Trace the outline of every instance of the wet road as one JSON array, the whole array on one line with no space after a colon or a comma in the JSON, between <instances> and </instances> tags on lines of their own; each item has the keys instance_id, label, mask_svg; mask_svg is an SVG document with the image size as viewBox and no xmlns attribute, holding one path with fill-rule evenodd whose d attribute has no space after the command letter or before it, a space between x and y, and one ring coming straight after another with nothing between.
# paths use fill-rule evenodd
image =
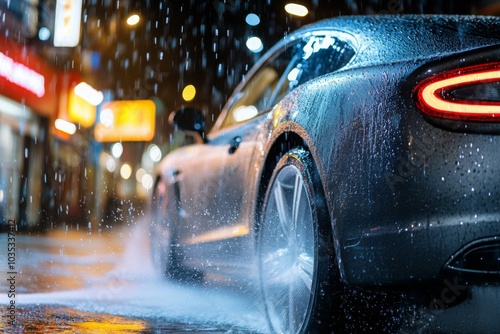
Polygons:
<instances>
[{"instance_id":1,"label":"wet road","mask_svg":"<svg viewBox=\"0 0 500 334\"><path fill-rule=\"evenodd\" d=\"M43 235L26 235L14 233L14 240L9 239L9 234L0 234L0 309L1 314L0 329L7 333L203 333L267 333L262 304L254 286L242 287L205 282L194 285L181 284L162 280L155 272L150 261L147 217L143 217L135 222L129 222L98 232L89 233L85 230L55 230ZM412 303L405 295L389 296L385 294L375 297L368 292L353 290L342 301L347 316L350 333L394 332L401 333L500 333L500 290L498 286L488 286L472 289L465 294L457 285L457 293L467 300L460 305L436 311ZM437 300L438 304L447 302L453 291L445 285L441 293L446 299ZM17 251L14 258L8 258L8 247L12 240ZM15 311L9 309L9 304L15 302ZM13 313L15 320L11 325L10 317Z\"/></svg>"},{"instance_id":2,"label":"wet road","mask_svg":"<svg viewBox=\"0 0 500 334\"><path fill-rule=\"evenodd\" d=\"M93 233L83 230L52 231L45 235L15 235L16 254L14 264L15 275L10 274L7 256L8 234L1 234L0 246L1 276L2 280L15 276L15 298L9 298L9 284L0 286L0 298L2 317L0 328L3 332L56 333L180 333L191 332L214 333L263 333L266 329L254 292L231 287L205 284L190 286L162 280L154 271L149 256L148 228L144 218L138 222ZM9 321L7 306L13 299L15 303L15 316L14 327Z\"/></svg>"}]
</instances>

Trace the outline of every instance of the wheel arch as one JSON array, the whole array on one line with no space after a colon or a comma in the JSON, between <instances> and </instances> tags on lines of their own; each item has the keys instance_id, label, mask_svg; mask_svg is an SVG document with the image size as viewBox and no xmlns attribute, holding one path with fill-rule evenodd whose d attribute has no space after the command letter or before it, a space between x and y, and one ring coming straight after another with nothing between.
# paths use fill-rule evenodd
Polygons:
<instances>
[{"instance_id":1,"label":"wheel arch","mask_svg":"<svg viewBox=\"0 0 500 334\"><path fill-rule=\"evenodd\" d=\"M298 133L291 131L285 131L278 136L269 149L262 168L259 187L259 199L256 209L254 229L257 237L256 253L259 257L260 245L265 244L271 244L266 238L262 239L267 233L265 221L260 227L260 222L266 213L267 202L274 203L269 198L272 194L273 180L277 179L285 166L294 166L300 169L302 175L309 180L303 182L310 184L304 186L309 189L310 204L314 207L313 211L316 216L317 237L316 252L317 265L313 280L316 287L314 291L321 291L321 294L315 294L314 301L309 301L309 305L314 305L310 316L312 320L310 324L317 324L321 329L324 324L330 331L330 321L323 321L325 316L330 319L332 306L331 302L331 296L342 291L341 267L339 264L331 213L325 193L325 188L317 160L314 156L314 148L309 145L307 140ZM333 316L337 320L341 318L340 313L335 312Z\"/></svg>"},{"instance_id":2,"label":"wheel arch","mask_svg":"<svg viewBox=\"0 0 500 334\"><path fill-rule=\"evenodd\" d=\"M292 149L299 147L308 147L306 141L298 134L292 131L285 131L275 138L275 139L267 152L265 160L262 167L262 171L259 179L257 188L254 221L254 233L258 232L264 198L273 172L282 156Z\"/></svg>"},{"instance_id":3,"label":"wheel arch","mask_svg":"<svg viewBox=\"0 0 500 334\"><path fill-rule=\"evenodd\" d=\"M345 282L345 275L343 263L341 259L341 252L338 232L335 225L335 219L333 215L333 211L334 199L328 199L328 196L336 196L328 187L327 177L323 168L323 162L313 140L306 130L300 124L293 122L286 122L281 124L274 130L265 155L265 159L262 165L262 171L258 180L256 192L256 202L254 206L254 218L253 231L254 235L258 235L262 209L265 195L273 172L279 161L283 155L295 148L301 147L307 151L310 155L316 171L320 188L325 200L325 216L327 217L333 238L335 254L341 277Z\"/></svg>"}]
</instances>

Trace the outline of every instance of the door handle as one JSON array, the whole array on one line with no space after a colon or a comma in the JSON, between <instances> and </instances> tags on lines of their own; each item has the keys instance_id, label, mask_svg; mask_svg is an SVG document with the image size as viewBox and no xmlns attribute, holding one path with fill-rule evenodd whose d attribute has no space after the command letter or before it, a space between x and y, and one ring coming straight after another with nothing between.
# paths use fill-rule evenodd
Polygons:
<instances>
[{"instance_id":1,"label":"door handle","mask_svg":"<svg viewBox=\"0 0 500 334\"><path fill-rule=\"evenodd\" d=\"M233 154L238 148L242 140L243 139L239 136L235 136L230 142L230 146L228 152L229 154Z\"/></svg>"}]
</instances>

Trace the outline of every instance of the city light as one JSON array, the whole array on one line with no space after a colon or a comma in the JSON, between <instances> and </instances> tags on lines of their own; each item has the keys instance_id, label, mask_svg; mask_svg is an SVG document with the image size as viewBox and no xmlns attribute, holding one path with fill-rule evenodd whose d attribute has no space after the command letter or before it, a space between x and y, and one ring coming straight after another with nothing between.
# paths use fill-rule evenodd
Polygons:
<instances>
[{"instance_id":1,"label":"city light","mask_svg":"<svg viewBox=\"0 0 500 334\"><path fill-rule=\"evenodd\" d=\"M93 87L86 83L85 82L81 82L76 86L74 88L74 93L89 103L94 106L98 105L103 101L104 97L103 93L100 91L95 90Z\"/></svg>"},{"instance_id":2,"label":"city light","mask_svg":"<svg viewBox=\"0 0 500 334\"><path fill-rule=\"evenodd\" d=\"M194 86L192 85L187 85L183 90L182 95L183 99L187 102L193 100L196 94L196 90Z\"/></svg>"},{"instance_id":3,"label":"city light","mask_svg":"<svg viewBox=\"0 0 500 334\"><path fill-rule=\"evenodd\" d=\"M132 169L130 165L125 163L125 165L124 163L120 169L120 176L124 179L126 180L129 179L132 173Z\"/></svg>"},{"instance_id":4,"label":"city light","mask_svg":"<svg viewBox=\"0 0 500 334\"><path fill-rule=\"evenodd\" d=\"M140 20L140 16L136 14L132 14L134 15L129 16L126 22L127 22L128 25L132 26L138 24Z\"/></svg>"},{"instance_id":5,"label":"city light","mask_svg":"<svg viewBox=\"0 0 500 334\"><path fill-rule=\"evenodd\" d=\"M257 37L251 37L247 40L246 45L249 50L255 53L261 52L263 49L263 45L261 39Z\"/></svg>"},{"instance_id":6,"label":"city light","mask_svg":"<svg viewBox=\"0 0 500 334\"><path fill-rule=\"evenodd\" d=\"M148 151L149 156L151 160L155 162L159 162L160 161L162 157L162 153L160 148L157 145L153 144L149 146Z\"/></svg>"},{"instance_id":7,"label":"city light","mask_svg":"<svg viewBox=\"0 0 500 334\"><path fill-rule=\"evenodd\" d=\"M143 187L149 190L153 185L153 178L150 174L146 173L147 174L144 174L141 180L141 185L142 183Z\"/></svg>"},{"instance_id":8,"label":"city light","mask_svg":"<svg viewBox=\"0 0 500 334\"><path fill-rule=\"evenodd\" d=\"M153 139L155 132L155 120L156 106L154 100L117 100L103 103L101 106L101 112L99 116L100 122L97 122L94 129L94 135L97 141L102 142L148 141Z\"/></svg>"},{"instance_id":9,"label":"city light","mask_svg":"<svg viewBox=\"0 0 500 334\"><path fill-rule=\"evenodd\" d=\"M102 110L99 117L100 123L104 125L107 128L109 128L113 126L114 122L114 114L112 110L108 108L104 108L106 109L102 109Z\"/></svg>"},{"instance_id":10,"label":"city light","mask_svg":"<svg viewBox=\"0 0 500 334\"><path fill-rule=\"evenodd\" d=\"M147 173L146 172L144 168L139 168L136 172L136 174L135 174L137 182L142 182L142 180L143 176Z\"/></svg>"},{"instance_id":11,"label":"city light","mask_svg":"<svg viewBox=\"0 0 500 334\"><path fill-rule=\"evenodd\" d=\"M54 35L54 46L59 47L74 47L78 45L80 37L82 9L82 0L57 0L56 5Z\"/></svg>"},{"instance_id":12,"label":"city light","mask_svg":"<svg viewBox=\"0 0 500 334\"><path fill-rule=\"evenodd\" d=\"M38 38L43 41L47 41L50 37L51 35L51 31L46 27L41 27L38 32Z\"/></svg>"},{"instance_id":13,"label":"city light","mask_svg":"<svg viewBox=\"0 0 500 334\"><path fill-rule=\"evenodd\" d=\"M116 168L116 164L115 160L111 157L109 157L106 161L106 168L110 173L114 172Z\"/></svg>"},{"instance_id":14,"label":"city light","mask_svg":"<svg viewBox=\"0 0 500 334\"><path fill-rule=\"evenodd\" d=\"M6 79L10 82L29 91L39 97L43 97L45 94L45 77L41 74L23 64L19 63L12 58L1 52L0 53L0 76Z\"/></svg>"},{"instance_id":15,"label":"city light","mask_svg":"<svg viewBox=\"0 0 500 334\"><path fill-rule=\"evenodd\" d=\"M121 143L116 143L112 145L111 152L114 157L118 159L119 158L120 158L123 152L123 147Z\"/></svg>"},{"instance_id":16,"label":"city light","mask_svg":"<svg viewBox=\"0 0 500 334\"><path fill-rule=\"evenodd\" d=\"M255 26L259 24L260 23L260 19L257 15L253 13L249 13L246 17L245 21L246 21L247 24L251 26Z\"/></svg>"},{"instance_id":17,"label":"city light","mask_svg":"<svg viewBox=\"0 0 500 334\"><path fill-rule=\"evenodd\" d=\"M308 10L305 6L294 3L290 3L286 5L285 6L285 11L290 14L293 15L297 16L302 17L306 16L308 14Z\"/></svg>"},{"instance_id":18,"label":"city light","mask_svg":"<svg viewBox=\"0 0 500 334\"><path fill-rule=\"evenodd\" d=\"M54 125L56 129L68 134L71 135L75 134L77 129L76 125L72 123L62 119L56 119Z\"/></svg>"}]
</instances>

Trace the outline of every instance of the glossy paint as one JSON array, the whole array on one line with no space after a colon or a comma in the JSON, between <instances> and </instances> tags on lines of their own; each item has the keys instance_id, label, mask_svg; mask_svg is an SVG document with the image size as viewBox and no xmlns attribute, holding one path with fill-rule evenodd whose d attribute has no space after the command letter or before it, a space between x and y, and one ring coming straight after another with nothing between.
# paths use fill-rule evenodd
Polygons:
<instances>
[{"instance_id":1,"label":"glossy paint","mask_svg":"<svg viewBox=\"0 0 500 334\"><path fill-rule=\"evenodd\" d=\"M332 34L349 43L356 52L352 60L338 71L315 78L297 87L259 116L231 127L222 127L222 119L246 82L240 84L207 137L207 142L182 148L165 157L158 170L160 182L178 188L180 208L171 214L180 216L178 241L186 264L215 275L251 276L255 269L255 238L262 201L270 175L279 157L295 146L309 150L318 169L326 199L340 273L344 282L359 285L380 285L431 281L439 278L446 262L462 248L477 240L500 237L500 162L498 150L499 131L490 124L443 122L423 114L415 104L414 89L419 83L432 76L449 70L500 60L500 19L492 18L445 16L346 17L319 22L290 35L267 53L248 74L248 79L277 51L292 42L311 35Z\"/></svg>"}]
</instances>

